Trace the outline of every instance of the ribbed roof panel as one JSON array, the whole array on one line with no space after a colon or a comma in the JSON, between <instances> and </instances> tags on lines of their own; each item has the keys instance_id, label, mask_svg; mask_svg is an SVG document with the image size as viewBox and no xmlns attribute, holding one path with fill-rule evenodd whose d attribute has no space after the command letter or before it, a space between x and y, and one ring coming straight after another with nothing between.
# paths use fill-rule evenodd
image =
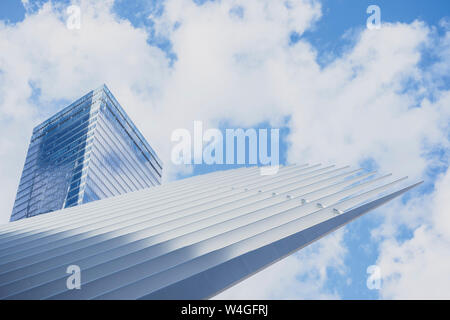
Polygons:
<instances>
[{"instance_id":1,"label":"ribbed roof panel","mask_svg":"<svg viewBox=\"0 0 450 320\"><path fill-rule=\"evenodd\" d=\"M5 299L200 299L209 298L376 207L403 193L416 185L401 186L404 179L394 179L389 175L379 176L375 173L347 167L324 166L319 165L295 165L283 167L274 175L261 175L257 167L214 172L123 195L14 222L0 226L0 298ZM69 275L66 271L71 264L81 268L81 289L69 290L65 283Z\"/></svg>"}]
</instances>

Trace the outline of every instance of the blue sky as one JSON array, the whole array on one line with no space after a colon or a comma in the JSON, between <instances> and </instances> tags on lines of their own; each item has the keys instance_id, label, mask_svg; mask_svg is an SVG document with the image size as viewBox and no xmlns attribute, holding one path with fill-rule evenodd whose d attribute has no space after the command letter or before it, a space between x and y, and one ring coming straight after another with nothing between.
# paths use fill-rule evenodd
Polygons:
<instances>
[{"instance_id":1,"label":"blue sky","mask_svg":"<svg viewBox=\"0 0 450 320\"><path fill-rule=\"evenodd\" d=\"M321 17L303 32L293 31L286 35L286 42L290 42L294 48L297 44L308 43L317 55L316 60L318 66L324 70L330 69L351 54L360 41L359 35L363 33L368 15L365 10L369 5L376 4L381 8L381 22L412 24L416 20L423 21L430 29L429 44L420 48L420 60L416 67L420 75L428 74L423 78L411 76L401 88L401 96L411 99L409 108L422 108L424 98L435 103L450 87L450 79L448 75L433 71L433 67L444 58L438 54L446 48L443 40L447 31L444 25L450 16L450 2L446 0L412 1L404 0L379 0L375 1L355 0L321 0ZM323 291L327 293L335 293L340 297L346 299L375 299L380 297L378 290L369 290L366 285L367 276L366 269L368 265L376 264L380 254L380 240L374 240L369 231L379 228L385 223L385 218L380 209L353 222L344 230L343 241L348 252L344 256L345 273L340 272L336 268L330 267ZM113 13L122 19L128 20L134 28L145 30L148 34L147 43L162 50L168 61L169 68L175 69L182 51L174 49L173 35L159 33L153 20L147 18L150 14L161 18L165 9L165 1L134 1L116 0L112 8ZM423 197L434 192L436 179L447 171L449 152L445 145L433 144L431 148L426 148L420 156L429 160L426 167L426 182L417 195ZM2 0L0 4L0 20L11 26L19 24L26 19L25 9L20 0ZM297 132L291 129L296 120L284 114L283 121L277 124L281 126L280 160L282 164L287 164L293 141L288 138ZM265 119L258 118L249 127L241 124L239 117L217 118L221 131L238 126L246 128L270 128L271 124ZM421 225L399 222L393 235L400 245L414 238L414 231ZM357 163L368 170L381 168L381 160L368 153L358 158ZM224 168L224 166L195 165L193 173L178 173L178 177L209 172ZM62 101L70 101L70 97L55 96L49 109L45 109L42 116L54 112ZM45 1L30 1L29 16ZM30 103L42 107L39 95L30 95ZM193 120L201 120L202 112L192 114ZM54 1L66 5L72 1ZM419 91L418 88L425 85L427 90ZM198 6L205 5L203 1L196 1ZM321 136L313 136L310 140L321 139ZM42 92L42 88L38 87L33 92ZM121 102L121 97L111 88ZM390 44L379 43L380 47ZM429 80L432 85L423 83ZM177 48L183 47L179 42Z\"/></svg>"},{"instance_id":2,"label":"blue sky","mask_svg":"<svg viewBox=\"0 0 450 320\"><path fill-rule=\"evenodd\" d=\"M383 8L381 18L383 22L404 22L409 23L417 19L432 25L438 25L439 21L450 12L450 3L445 0L418 1L398 0L391 1L387 0L372 1L360 0L323 0L323 18L317 22L313 30L306 32L303 36L309 40L319 52L319 56L340 55L350 43L344 36L349 30L364 28L368 15L363 13L370 4L375 4ZM164 0L151 1L141 0L131 1L117 0L114 6L116 13L121 17L127 19L135 26L149 26L153 24L146 18L150 12L158 12L162 11ZM0 3L0 19L13 23L22 21L25 17L25 8L20 0L5 0ZM167 52L167 54L171 54L170 40L158 38L149 38L150 43L155 43ZM29 3L39 4L46 1L38 0ZM320 57L319 61L325 63L328 59ZM61 0L60 3L72 3L68 0ZM297 39L294 33L293 38ZM201 3L206 1L197 1Z\"/></svg>"}]
</instances>

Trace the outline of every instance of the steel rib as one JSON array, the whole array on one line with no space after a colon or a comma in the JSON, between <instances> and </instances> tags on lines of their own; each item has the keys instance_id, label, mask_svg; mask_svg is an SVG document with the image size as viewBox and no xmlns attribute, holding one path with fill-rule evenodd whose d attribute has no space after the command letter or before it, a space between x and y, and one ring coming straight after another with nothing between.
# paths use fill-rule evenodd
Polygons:
<instances>
[{"instance_id":1,"label":"steel rib","mask_svg":"<svg viewBox=\"0 0 450 320\"><path fill-rule=\"evenodd\" d=\"M224 245L224 240L218 241L216 237L226 237L230 232L234 232L235 236L245 237L246 235L242 228L254 229L258 226L263 229L267 224L268 220L276 224L280 224L280 219L291 219L294 213L298 215L298 212L292 212L293 208L274 215L267 209L263 210L266 214L264 217L256 222L247 221L248 225L235 227L234 229L232 223L230 231L226 229L224 223L215 226L218 232L208 235L210 237L202 242L212 239L216 240L216 244L221 246ZM93 270L97 270L96 275L98 280L95 285L105 287L112 285L115 282L111 282L109 277L105 277L105 274L112 273L112 277L120 277L124 278L128 271L124 269L119 273L116 269L107 271L108 267L111 268L112 264L110 263L107 265L99 266L95 266ZM167 255L175 256L179 251L173 251L167 253L167 244L160 244L160 246L165 251L157 251L156 254L162 254L162 257L167 257ZM147 259L151 257L148 251L156 250L155 246L145 249L145 254L140 252L141 258L139 259ZM177 241L181 246L187 243L187 237L183 238L178 237L170 241ZM84 285L83 295L87 295L90 287L89 284L89 279ZM85 280L90 278L91 269L84 269ZM317 209L313 206L313 202L304 206L303 209L308 206L311 210L307 212L307 214ZM121 257L119 258L122 263L125 261L130 260L130 255L127 257ZM48 283L46 290L47 292L52 284L60 285L61 281L57 283ZM197 242L199 233L195 232L190 234L191 237L197 237ZM193 246L198 244L195 239L191 241ZM227 241L234 241L237 239L230 239ZM172 245L169 250L175 249ZM131 273L136 276L136 271ZM150 268L154 271L154 266ZM225 233L219 232L225 230ZM132 261L136 261L135 257ZM142 262L145 264L150 262ZM140 267L141 263L136 267ZM99 280L101 284L97 284Z\"/></svg>"},{"instance_id":2,"label":"steel rib","mask_svg":"<svg viewBox=\"0 0 450 320\"><path fill-rule=\"evenodd\" d=\"M63 221L63 226L66 226L70 230L74 230L75 227L80 226L84 226L84 227L103 221L102 217L106 217L110 221L115 217L114 212L118 212L119 216L126 220L134 217L128 212L124 214L121 210L125 205L128 209L139 208L140 210L153 208L155 210L159 204L166 206L169 208L175 207L173 203L167 205L167 202L154 202L144 199L144 201L136 204L135 200L131 206L126 203L121 206L113 206L110 205L104 206L103 210L96 210L94 219L87 214L83 214L82 220L78 221L78 216L73 213ZM42 237L42 235L51 235L53 229L56 232L62 232L61 226L52 224L48 229L43 228L39 235L32 234L30 235L17 235L11 239L5 239L3 244L0 248L0 258L2 255L3 250L9 248L8 243L12 244L12 246L19 246L24 241L35 241L36 237ZM189 202L191 205L195 204L194 200L195 200L204 201L205 197L203 193L199 192L200 196L198 197L189 197L193 200ZM223 190L218 190L206 196L209 198L214 194L221 196L223 195ZM239 194L240 190L227 190L230 194L234 193ZM154 207L141 207L140 203L150 204ZM90 220L88 224L82 222L86 220ZM227 185L222 188L228 189L229 185ZM277 178L282 180L283 176ZM79 223L75 225L74 220ZM298 171L302 173L304 169ZM247 180L251 182L256 180ZM268 180L266 178L263 182ZM319 170L324 170L325 169L317 169ZM109 208L115 208L112 210ZM243 184L238 184L239 186Z\"/></svg>"},{"instance_id":3,"label":"steel rib","mask_svg":"<svg viewBox=\"0 0 450 320\"><path fill-rule=\"evenodd\" d=\"M159 297L156 293L177 284L164 278L175 268L188 268L192 264L209 262L209 256L216 251L228 254L231 246L242 246L242 257L251 247L244 244L265 242L269 234L272 240L293 230L295 234L312 224L319 224L341 216L345 213L365 206L365 202L388 190L402 179L378 187L370 188L388 176L367 180L373 173L357 175L360 169L341 173L347 167L334 169L313 166L293 167L281 168L278 176L259 176L258 168L244 168L171 184L160 189L154 188L100 201L50 214L22 220L0 228L0 297L17 298L81 298L113 297L119 295L123 298ZM81 263L84 277L83 288L79 293L65 289L65 267L74 262ZM156 280L155 287L148 286L144 291L135 291L130 295L131 288L141 288L150 279ZM195 275L180 277L180 284ZM198 269L198 276L207 271Z\"/></svg>"},{"instance_id":4,"label":"steel rib","mask_svg":"<svg viewBox=\"0 0 450 320\"><path fill-rule=\"evenodd\" d=\"M348 173L343 174L336 176L341 178L353 173L357 172L359 170L355 170ZM4 264L0 267L1 271L8 269ZM27 261L21 260L16 263L21 266L21 263L25 263ZM322 178L328 175L329 175L329 173L326 173L319 175ZM325 180L331 181L332 181L338 178L333 177ZM180 223L184 223L185 221L179 219L175 220ZM312 178L303 180L304 181L313 182ZM15 255L17 258L24 251L17 253ZM135 224L140 226L143 221L142 221ZM30 252L36 253L36 248L35 248ZM223 212L223 206L219 206L221 210L219 210ZM333 172L337 172L341 169L337 169L332 171ZM260 206L264 206L266 204L262 203L261 202ZM211 215L215 212L208 211ZM177 216L179 217L174 217L176 218L180 218L183 216ZM186 214L186 212L184 209L183 213ZM274 199L273 197L267 196L268 197ZM165 222L160 220L159 223L163 222ZM46 257L48 254L48 252L46 252ZM154 224L155 223L148 225L150 226ZM237 203L234 200L233 203ZM61 241L57 242L61 244ZM150 219L152 220L147 220L150 221L155 219ZM310 184L310 186L312 185L314 184ZM301 183L304 184L305 182ZM279 200L282 201L283 199ZM261 196L261 194L258 195ZM113 234L116 235L118 234Z\"/></svg>"},{"instance_id":5,"label":"steel rib","mask_svg":"<svg viewBox=\"0 0 450 320\"><path fill-rule=\"evenodd\" d=\"M364 175L363 175L350 180L345 183L349 184L354 182L355 181L362 179L366 176L371 175L371 173L368 174ZM22 259L22 260L18 261L18 265L26 265L30 267L30 265L31 261ZM190 221L181 221L178 219L172 221L178 222L179 225L184 225L188 223ZM71 256L70 250L69 252L66 251L70 249L70 247L67 248L61 248L62 250L65 249L66 253L66 255ZM355 170L349 173L339 175L340 178L353 173L358 170ZM137 233L133 234L133 241L137 240L136 234ZM52 256L48 251L47 251L45 255L47 257ZM4 276L11 278L11 272ZM338 178L334 177L326 180L333 181L331 180L336 179ZM42 270L42 268L38 266L36 266L37 271L38 270ZM111 242L117 238L112 238L114 239L106 240L110 242ZM272 197L267 199L272 201L275 199ZM279 202L284 200L283 196L281 199L278 199ZM211 212L209 219L213 218L212 214ZM261 202L260 207L262 206L266 206ZM92 249L92 253L96 252L96 251ZM98 248L104 250L105 250L104 246L103 248ZM163 231L167 231L170 229L165 229L167 230L163 230ZM170 235L170 232L165 233ZM100 243L96 242L97 246ZM222 219L225 216L221 216ZM275 198L279 198L281 197L277 197ZM55 253L51 254L55 255ZM72 256L72 258L76 258L74 257Z\"/></svg>"}]
</instances>

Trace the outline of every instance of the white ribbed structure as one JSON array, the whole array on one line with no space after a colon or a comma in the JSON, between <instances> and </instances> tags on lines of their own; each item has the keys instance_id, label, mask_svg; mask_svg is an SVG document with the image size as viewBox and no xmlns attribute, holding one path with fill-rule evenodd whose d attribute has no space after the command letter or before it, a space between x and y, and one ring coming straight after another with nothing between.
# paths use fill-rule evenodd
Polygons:
<instances>
[{"instance_id":1,"label":"white ribbed structure","mask_svg":"<svg viewBox=\"0 0 450 320\"><path fill-rule=\"evenodd\" d=\"M257 167L222 171L181 180L160 186L22 220L0 226L0 299L201 299L208 298L327 234L372 209L405 192L417 184L407 186L397 191L391 190L405 178L390 181L390 175L375 177L375 173L364 173L360 170L351 170L347 167L341 168L303 165L282 167L276 175L262 177ZM65 272L70 264L81 268L81 289L67 290L66 281L70 274Z\"/></svg>"}]
</instances>

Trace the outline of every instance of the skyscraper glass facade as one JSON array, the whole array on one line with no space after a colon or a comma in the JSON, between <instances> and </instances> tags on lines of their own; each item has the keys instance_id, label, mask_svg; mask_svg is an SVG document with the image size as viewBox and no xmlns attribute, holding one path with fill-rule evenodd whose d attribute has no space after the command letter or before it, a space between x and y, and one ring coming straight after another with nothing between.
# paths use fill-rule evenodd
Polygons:
<instances>
[{"instance_id":1,"label":"skyscraper glass facade","mask_svg":"<svg viewBox=\"0 0 450 320\"><path fill-rule=\"evenodd\" d=\"M93 201L161 184L162 162L129 118L107 87L103 86L90 92L36 127L33 131L10 221L12 221Z\"/></svg>"}]
</instances>

